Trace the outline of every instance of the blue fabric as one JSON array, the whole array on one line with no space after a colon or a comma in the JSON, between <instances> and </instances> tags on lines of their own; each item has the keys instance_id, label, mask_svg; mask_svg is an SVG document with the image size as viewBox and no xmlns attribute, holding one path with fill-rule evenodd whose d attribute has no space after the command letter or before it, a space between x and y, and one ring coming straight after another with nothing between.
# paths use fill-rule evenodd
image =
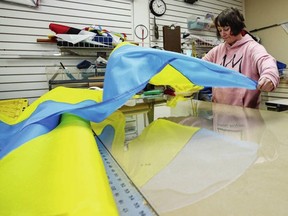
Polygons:
<instances>
[{"instance_id":1,"label":"blue fabric","mask_svg":"<svg viewBox=\"0 0 288 216\"><path fill-rule=\"evenodd\" d=\"M103 99L108 100L113 98L117 95L128 94L132 96L144 88L151 78L163 69L168 64L174 67L185 76L194 84L207 87L231 87L252 89L256 89L257 82L237 72L219 65L196 58L173 52L135 46L129 45L128 45L117 48L110 57L107 65L104 83L105 89Z\"/></svg>"},{"instance_id":2,"label":"blue fabric","mask_svg":"<svg viewBox=\"0 0 288 216\"><path fill-rule=\"evenodd\" d=\"M2 129L1 127L0 144L0 159L14 149L18 147L22 144L34 138L47 133L54 129L58 124L59 122L59 116L52 116L43 119L37 122L26 125L28 126L23 126L23 124L21 124L14 126L12 126L8 127L12 130L6 131L8 132L2 134ZM0 127L5 125L1 124L0 123ZM8 128L7 126L6 129Z\"/></svg>"},{"instance_id":3,"label":"blue fabric","mask_svg":"<svg viewBox=\"0 0 288 216\"><path fill-rule=\"evenodd\" d=\"M112 147L113 141L115 137L115 130L111 125L107 125L103 130L101 134L99 136L97 133L96 141L101 143L105 144L105 147L110 150Z\"/></svg>"}]
</instances>

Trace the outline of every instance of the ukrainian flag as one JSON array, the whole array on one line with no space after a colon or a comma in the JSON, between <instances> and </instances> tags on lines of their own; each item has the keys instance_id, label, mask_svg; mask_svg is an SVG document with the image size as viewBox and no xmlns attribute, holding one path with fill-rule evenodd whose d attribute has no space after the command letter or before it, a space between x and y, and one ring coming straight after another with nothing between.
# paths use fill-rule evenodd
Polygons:
<instances>
[{"instance_id":1,"label":"ukrainian flag","mask_svg":"<svg viewBox=\"0 0 288 216\"><path fill-rule=\"evenodd\" d=\"M218 87L232 87L252 89L256 89L257 82L234 71L199 59L172 52L139 47L124 42L116 48L109 58L105 76L103 92L85 89L75 89L59 87L45 94L25 109L23 113L16 119L11 119L0 112L0 215L27 215L31 216L52 215L82 216L103 215L117 215L118 213L95 141L89 121L101 125L100 131L108 125L114 125L106 119L111 118L119 108L149 83L157 85L170 85L177 91L184 91L197 92L205 86ZM118 117L111 122L120 120ZM121 121L123 126L125 121ZM120 133L124 133L122 129Z\"/></svg>"}]
</instances>

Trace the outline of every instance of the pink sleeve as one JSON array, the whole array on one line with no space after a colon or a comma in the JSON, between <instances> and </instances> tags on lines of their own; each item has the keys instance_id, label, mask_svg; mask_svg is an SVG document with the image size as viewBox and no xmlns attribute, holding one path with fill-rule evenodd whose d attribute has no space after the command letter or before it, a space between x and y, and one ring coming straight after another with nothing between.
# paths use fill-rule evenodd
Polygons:
<instances>
[{"instance_id":1,"label":"pink sleeve","mask_svg":"<svg viewBox=\"0 0 288 216\"><path fill-rule=\"evenodd\" d=\"M264 77L269 79L273 82L274 86L274 89L278 86L280 78L279 79L279 74L275 58L268 54L266 50L262 45L258 44L253 48L254 50L252 56L254 59L256 63L257 68L260 76L259 81Z\"/></svg>"},{"instance_id":2,"label":"pink sleeve","mask_svg":"<svg viewBox=\"0 0 288 216\"><path fill-rule=\"evenodd\" d=\"M213 48L202 58L203 60L211 62L216 63L215 57L216 47Z\"/></svg>"}]
</instances>

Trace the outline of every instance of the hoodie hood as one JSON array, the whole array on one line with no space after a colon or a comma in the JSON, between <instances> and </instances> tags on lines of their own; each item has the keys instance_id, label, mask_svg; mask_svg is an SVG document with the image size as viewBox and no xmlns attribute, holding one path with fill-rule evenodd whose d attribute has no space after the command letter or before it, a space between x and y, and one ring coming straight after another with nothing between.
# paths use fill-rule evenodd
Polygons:
<instances>
[{"instance_id":1,"label":"hoodie hood","mask_svg":"<svg viewBox=\"0 0 288 216\"><path fill-rule=\"evenodd\" d=\"M238 47L243 45L244 44L248 43L250 41L254 41L254 40L250 35L246 34L239 40L237 41L232 45L227 44L229 43L224 42L224 44L227 50L228 49L233 49L238 48Z\"/></svg>"}]
</instances>

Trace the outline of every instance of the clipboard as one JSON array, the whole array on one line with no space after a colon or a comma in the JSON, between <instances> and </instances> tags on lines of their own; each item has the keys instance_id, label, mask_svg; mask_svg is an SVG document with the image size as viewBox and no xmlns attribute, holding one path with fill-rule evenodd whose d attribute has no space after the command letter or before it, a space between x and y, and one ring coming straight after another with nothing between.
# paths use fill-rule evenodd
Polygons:
<instances>
[{"instance_id":1,"label":"clipboard","mask_svg":"<svg viewBox=\"0 0 288 216\"><path fill-rule=\"evenodd\" d=\"M164 50L172 51L176 52L181 53L181 35L180 26L176 26L173 25L169 26L163 26L163 36Z\"/></svg>"}]
</instances>

